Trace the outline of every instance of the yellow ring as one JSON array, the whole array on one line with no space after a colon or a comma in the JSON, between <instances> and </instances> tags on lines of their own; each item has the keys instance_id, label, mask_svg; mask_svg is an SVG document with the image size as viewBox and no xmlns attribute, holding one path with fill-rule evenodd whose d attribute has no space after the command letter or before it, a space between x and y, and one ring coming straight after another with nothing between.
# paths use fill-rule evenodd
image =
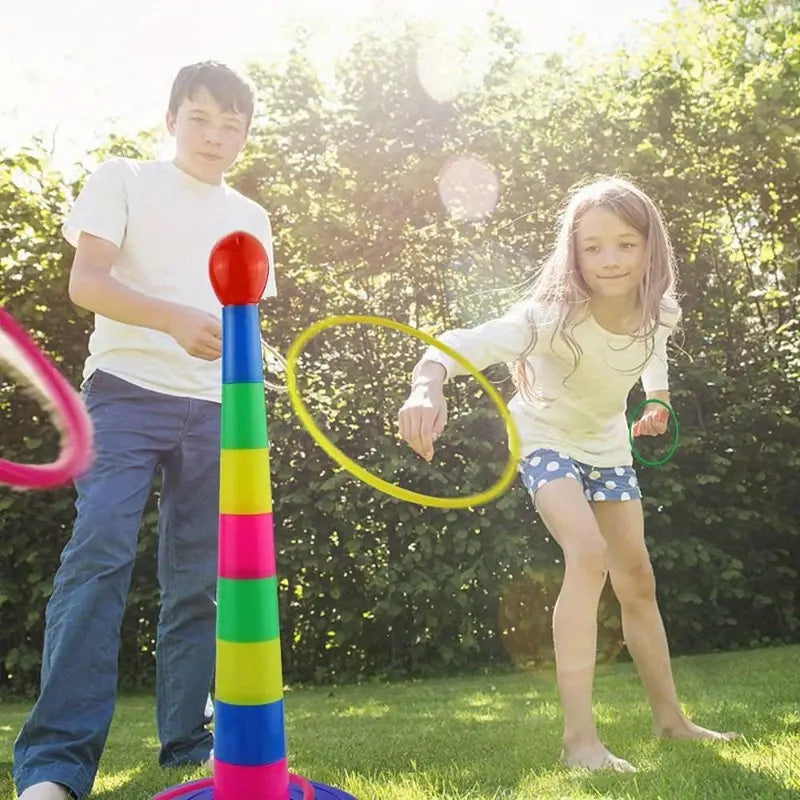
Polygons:
<instances>
[{"instance_id":1,"label":"yellow ring","mask_svg":"<svg viewBox=\"0 0 800 800\"><path fill-rule=\"evenodd\" d=\"M340 315L326 318L315 323L303 331L292 343L287 356L287 385L289 398L295 412L316 443L339 465L366 484L394 498L421 505L443 508L466 508L485 504L500 496L512 483L516 475L521 446L518 430L501 396L482 373L461 355L448 346L428 334L404 324L382 317L356 315ZM487 490L467 496L444 497L428 495L409 490L388 482L372 474L347 456L330 441L316 424L301 398L298 390L296 368L298 360L306 344L322 331L342 324L368 324L382 326L409 334L437 348L454 359L474 377L491 398L503 418L509 437L509 460L499 480Z\"/></svg>"}]
</instances>

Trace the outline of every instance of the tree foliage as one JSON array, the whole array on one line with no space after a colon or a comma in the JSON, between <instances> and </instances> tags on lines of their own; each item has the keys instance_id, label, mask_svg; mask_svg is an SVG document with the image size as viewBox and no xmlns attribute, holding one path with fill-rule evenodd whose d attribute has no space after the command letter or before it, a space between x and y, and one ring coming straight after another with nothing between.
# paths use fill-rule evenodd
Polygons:
<instances>
[{"instance_id":1,"label":"tree foliage","mask_svg":"<svg viewBox=\"0 0 800 800\"><path fill-rule=\"evenodd\" d=\"M682 441L674 460L660 470L641 469L649 543L659 584L659 597L674 653L797 641L799 632L800 496L800 322L800 15L789 0L705 1L654 26L636 53L533 59L522 51L518 34L494 13L486 19L491 63L481 83L447 104L428 97L415 67L424 29L366 29L327 86L313 71L302 40L285 64L251 67L263 101L248 148L231 180L270 210L275 233L279 296L263 306L265 334L283 353L300 330L325 315L359 312L389 316L435 333L498 313L549 250L559 205L574 182L602 173L630 174L662 207L679 256L684 313L683 336L673 354L673 399L681 420ZM421 509L381 496L337 470L296 421L284 394L269 396L284 665L288 681L323 681L549 659L549 616L560 582L559 551L546 535L520 485L489 506L463 511ZM382 477L428 493L457 494L487 487L501 471L506 457L500 421L472 381L451 386L452 420L433 466L416 459L395 439L395 418L420 344L388 331L345 326L326 332L309 345L301 365L304 398L335 443ZM49 169L46 158L33 147L0 161L0 297L77 384L91 320L65 297L70 251L59 235L60 221L77 188ZM36 685L46 596L73 518L71 491L0 495L0 688L26 692ZM147 513L123 634L122 679L127 686L152 680L157 593L155 577L155 508ZM501 191L497 208L476 220L449 213L439 194L453 158L466 155L494 171ZM3 457L43 460L54 455L55 438L42 416L13 386L1 388ZM602 599L600 650L609 659L622 652L618 607L609 591ZM153 140L111 140L105 154L149 155ZM501 372L492 372L505 394L511 389Z\"/></svg>"}]
</instances>

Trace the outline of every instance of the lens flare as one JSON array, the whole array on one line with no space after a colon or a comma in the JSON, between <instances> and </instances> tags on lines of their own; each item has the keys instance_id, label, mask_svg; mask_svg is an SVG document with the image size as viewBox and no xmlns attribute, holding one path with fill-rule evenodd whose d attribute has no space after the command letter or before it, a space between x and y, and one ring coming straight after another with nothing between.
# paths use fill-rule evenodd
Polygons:
<instances>
[{"instance_id":1,"label":"lens flare","mask_svg":"<svg viewBox=\"0 0 800 800\"><path fill-rule=\"evenodd\" d=\"M492 167L477 157L469 155L450 158L441 169L438 178L438 189L440 198L450 217L457 220L470 221L478 221L494 211L499 200L500 188L498 176Z\"/></svg>"},{"instance_id":2,"label":"lens flare","mask_svg":"<svg viewBox=\"0 0 800 800\"><path fill-rule=\"evenodd\" d=\"M434 101L444 104L453 102L462 94L477 90L482 84L491 64L491 46L485 39L471 35L466 32L438 30L419 43L416 53L416 69L419 82L423 89Z\"/></svg>"}]
</instances>

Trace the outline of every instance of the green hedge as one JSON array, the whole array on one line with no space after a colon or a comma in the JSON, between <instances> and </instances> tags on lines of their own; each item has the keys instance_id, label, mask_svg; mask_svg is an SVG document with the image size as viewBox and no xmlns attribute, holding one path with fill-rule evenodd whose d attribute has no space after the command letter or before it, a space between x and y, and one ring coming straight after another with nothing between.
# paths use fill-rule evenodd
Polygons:
<instances>
[{"instance_id":1,"label":"green hedge","mask_svg":"<svg viewBox=\"0 0 800 800\"><path fill-rule=\"evenodd\" d=\"M641 468L647 527L662 607L674 653L728 649L799 640L800 386L800 224L800 20L791 3L765 2L706 2L667 21L648 37L640 55L550 57L531 65L520 52L517 34L492 14L488 20L495 60L481 87L444 107L426 97L414 71L416 30L365 33L339 71L335 86L322 87L300 46L285 65L252 68L265 101L234 183L272 210L281 296L264 307L265 335L284 352L299 330L325 315L368 311L436 331L496 314L548 248L558 205L574 180L616 170L633 176L663 207L680 258L685 336L673 352L672 385L683 436L676 457L662 469ZM423 509L384 497L337 471L293 418L285 395L269 397L285 672L289 681L324 681L474 668L479 665L546 661L551 657L549 618L560 580L559 550L547 537L520 485L493 504L471 511ZM504 438L495 412L469 380L452 387L452 421L433 466L421 462L396 440L394 421L419 345L389 331L342 328L322 334L307 350L302 381L307 402L338 445L384 477L427 492L460 493L489 486L505 464ZM65 298L70 253L59 236L59 221L78 187L50 170L36 148L6 156L0 165L0 297L77 384L91 321ZM0 493L0 691L28 693L37 683L45 601L73 518L71 490L41 493ZM155 577L155 505L146 516L123 634L122 681L125 686L151 684L158 595ZM472 152L494 168L502 185L501 202L494 214L475 224L448 219L437 196L437 174L452 153ZM12 386L0 389L3 457L44 460L55 453L55 436L37 409ZM605 659L622 652L618 608L610 592L602 597L600 650ZM132 142L114 138L102 153L147 154L153 137Z\"/></svg>"}]
</instances>

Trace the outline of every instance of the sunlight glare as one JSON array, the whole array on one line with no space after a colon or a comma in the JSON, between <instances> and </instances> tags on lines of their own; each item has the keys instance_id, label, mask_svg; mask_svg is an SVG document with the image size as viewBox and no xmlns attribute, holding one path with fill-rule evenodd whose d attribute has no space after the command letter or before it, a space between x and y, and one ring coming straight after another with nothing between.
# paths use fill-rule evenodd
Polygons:
<instances>
[{"instance_id":1,"label":"sunlight glare","mask_svg":"<svg viewBox=\"0 0 800 800\"><path fill-rule=\"evenodd\" d=\"M416 56L416 67L418 79L422 87L431 98L440 103L451 103L463 93L478 89L482 83L490 64L487 48L481 48L475 41L468 46L460 43L450 36L429 36L419 45Z\"/></svg>"},{"instance_id":2,"label":"sunlight glare","mask_svg":"<svg viewBox=\"0 0 800 800\"><path fill-rule=\"evenodd\" d=\"M473 155L461 155L449 159L442 168L438 177L438 189L440 198L451 218L462 221L478 221L494 211L499 200L500 186L498 177L494 169L484 161Z\"/></svg>"}]
</instances>

